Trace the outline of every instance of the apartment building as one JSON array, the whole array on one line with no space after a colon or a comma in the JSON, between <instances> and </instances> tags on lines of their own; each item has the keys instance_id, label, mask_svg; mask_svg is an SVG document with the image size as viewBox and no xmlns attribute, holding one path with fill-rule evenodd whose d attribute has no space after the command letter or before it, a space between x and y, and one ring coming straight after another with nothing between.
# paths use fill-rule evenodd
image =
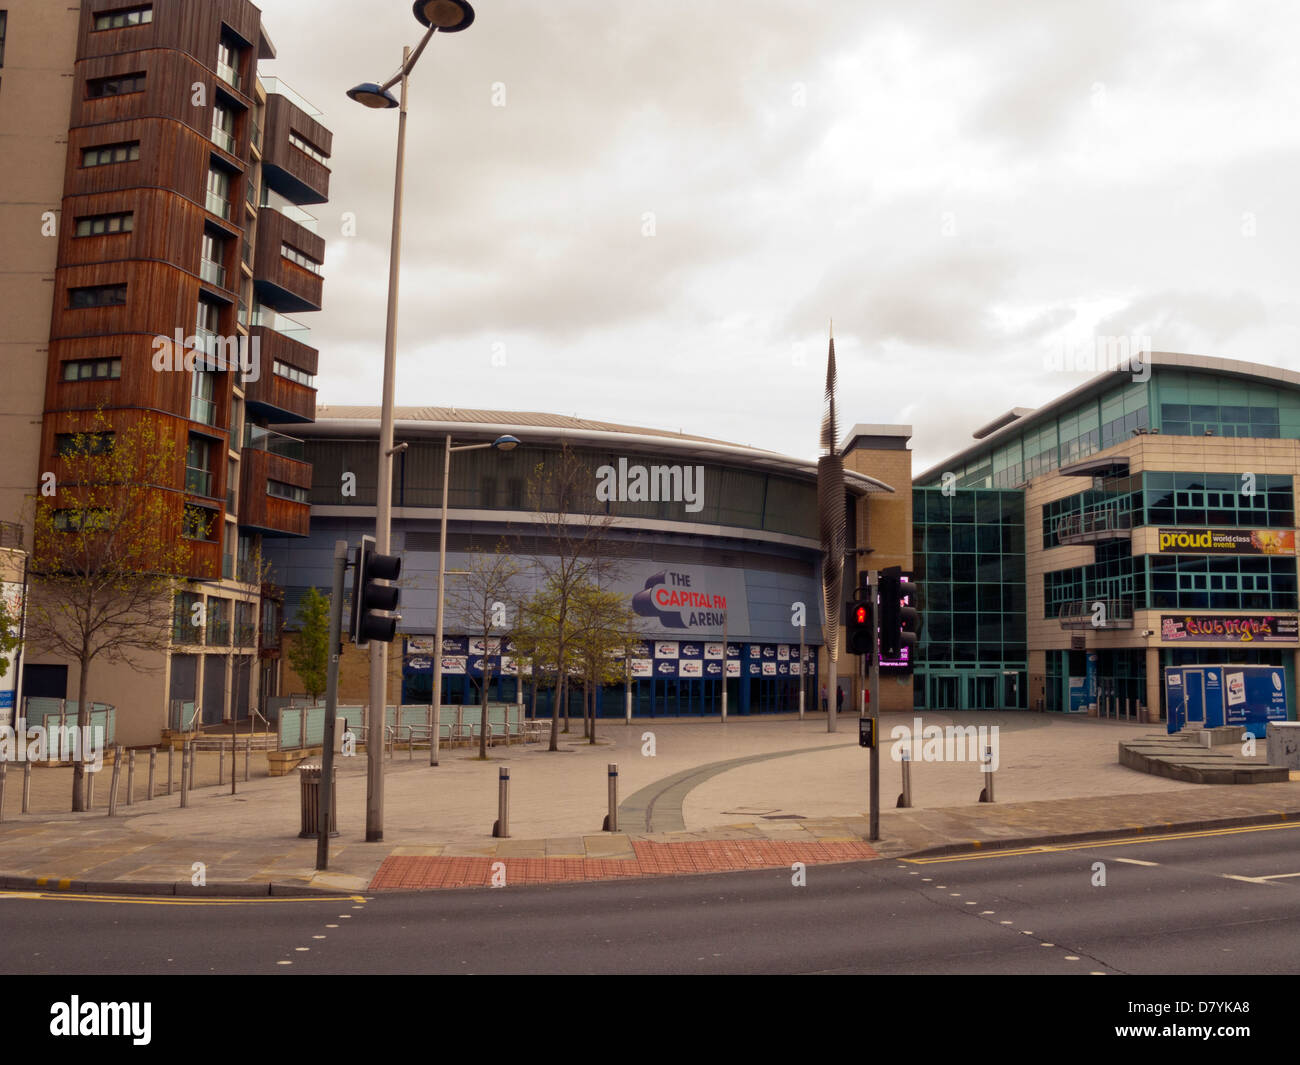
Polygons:
<instances>
[{"instance_id":1,"label":"apartment building","mask_svg":"<svg viewBox=\"0 0 1300 1065\"><path fill-rule=\"evenodd\" d=\"M11 0L0 11L0 293L6 321L0 336L7 386L0 395L0 437L11 460L0 475L0 519L24 524L29 547L35 491L72 435L87 430L101 409L116 433L142 422L178 443L183 458L160 490L175 498L175 524L158 535L189 541L191 562L186 591L177 598L171 650L141 669L101 668L92 695L117 706L119 742L151 742L182 713L208 724L239 717L278 684L281 598L258 564L265 540L307 535L311 471L298 440L267 427L314 420L318 355L297 315L321 309L325 245L305 207L328 200L332 136L313 107L276 78L259 77L259 64L276 57L258 8L244 0L162 0L124 5L118 0L84 0L79 6ZM21 694L76 698L76 668L27 648Z\"/></svg>"}]
</instances>

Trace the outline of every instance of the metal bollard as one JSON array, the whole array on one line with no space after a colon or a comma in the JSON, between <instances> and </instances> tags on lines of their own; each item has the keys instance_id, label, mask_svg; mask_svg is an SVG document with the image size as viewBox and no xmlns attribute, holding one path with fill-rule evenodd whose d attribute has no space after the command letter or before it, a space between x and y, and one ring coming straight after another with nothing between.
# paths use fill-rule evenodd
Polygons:
<instances>
[{"instance_id":1,"label":"metal bollard","mask_svg":"<svg viewBox=\"0 0 1300 1065\"><path fill-rule=\"evenodd\" d=\"M128 806L134 805L135 766L136 752L133 748L128 753L127 793L126 802Z\"/></svg>"},{"instance_id":2,"label":"metal bollard","mask_svg":"<svg viewBox=\"0 0 1300 1065\"><path fill-rule=\"evenodd\" d=\"M94 772L86 772L85 777L86 801L86 810L93 809L94 801L94 787L97 774Z\"/></svg>"},{"instance_id":3,"label":"metal bollard","mask_svg":"<svg viewBox=\"0 0 1300 1065\"><path fill-rule=\"evenodd\" d=\"M902 791L896 804L898 808L911 808L911 786L910 775L911 751L905 748L901 752L902 782Z\"/></svg>"},{"instance_id":4,"label":"metal bollard","mask_svg":"<svg viewBox=\"0 0 1300 1065\"><path fill-rule=\"evenodd\" d=\"M24 761L24 768L23 794L22 805L22 812L25 814L30 812L30 799L31 787L32 765L30 761Z\"/></svg>"},{"instance_id":5,"label":"metal bollard","mask_svg":"<svg viewBox=\"0 0 1300 1065\"><path fill-rule=\"evenodd\" d=\"M108 817L116 816L121 766L121 747L114 746L114 761L111 780L111 787L108 805Z\"/></svg>"},{"instance_id":6,"label":"metal bollard","mask_svg":"<svg viewBox=\"0 0 1300 1065\"><path fill-rule=\"evenodd\" d=\"M152 747L149 752L148 791L148 800L152 800L155 796L157 749Z\"/></svg>"},{"instance_id":7,"label":"metal bollard","mask_svg":"<svg viewBox=\"0 0 1300 1065\"><path fill-rule=\"evenodd\" d=\"M611 762L608 766L608 812L604 820L602 831L617 832L618 780L618 765Z\"/></svg>"},{"instance_id":8,"label":"metal bollard","mask_svg":"<svg viewBox=\"0 0 1300 1065\"><path fill-rule=\"evenodd\" d=\"M174 768L174 758L175 750L174 745L169 742L167 750L168 756L167 789L167 796L173 795Z\"/></svg>"},{"instance_id":9,"label":"metal bollard","mask_svg":"<svg viewBox=\"0 0 1300 1065\"><path fill-rule=\"evenodd\" d=\"M7 774L7 761L0 760L0 822L4 821L4 809L5 789Z\"/></svg>"},{"instance_id":10,"label":"metal bollard","mask_svg":"<svg viewBox=\"0 0 1300 1065\"><path fill-rule=\"evenodd\" d=\"M244 781L248 782L250 778L251 750L251 735L246 739L244 757Z\"/></svg>"},{"instance_id":11,"label":"metal bollard","mask_svg":"<svg viewBox=\"0 0 1300 1065\"><path fill-rule=\"evenodd\" d=\"M225 748L223 740L219 745L218 754L219 752L219 772L218 787L222 786L224 782ZM232 776L233 774L233 759L232 761Z\"/></svg>"},{"instance_id":12,"label":"metal bollard","mask_svg":"<svg viewBox=\"0 0 1300 1065\"><path fill-rule=\"evenodd\" d=\"M991 769L992 763L992 747L986 745L981 772L985 774L986 782L985 787L981 792L979 801L991 803L995 801L994 796L994 782L995 772Z\"/></svg>"},{"instance_id":13,"label":"metal bollard","mask_svg":"<svg viewBox=\"0 0 1300 1065\"><path fill-rule=\"evenodd\" d=\"M180 806L185 809L188 805L188 786L189 758L190 746L188 740L183 744L180 775Z\"/></svg>"},{"instance_id":14,"label":"metal bollard","mask_svg":"<svg viewBox=\"0 0 1300 1065\"><path fill-rule=\"evenodd\" d=\"M499 809L498 818L494 825L492 835L496 838L509 838L508 819L509 801L508 797L509 787L509 769L502 766L499 770L499 790L498 799Z\"/></svg>"},{"instance_id":15,"label":"metal bollard","mask_svg":"<svg viewBox=\"0 0 1300 1065\"><path fill-rule=\"evenodd\" d=\"M190 745L189 756L188 789L192 790L195 786L198 750L195 744L191 741Z\"/></svg>"}]
</instances>

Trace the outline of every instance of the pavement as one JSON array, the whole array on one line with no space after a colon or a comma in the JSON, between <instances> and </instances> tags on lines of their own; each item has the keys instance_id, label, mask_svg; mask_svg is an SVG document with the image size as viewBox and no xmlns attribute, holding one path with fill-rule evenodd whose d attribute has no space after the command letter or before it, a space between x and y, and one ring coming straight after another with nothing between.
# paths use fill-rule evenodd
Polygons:
<instances>
[{"instance_id":1,"label":"pavement","mask_svg":"<svg viewBox=\"0 0 1300 1065\"><path fill-rule=\"evenodd\" d=\"M823 715L714 719L600 720L596 745L583 740L579 721L555 753L542 744L492 748L486 764L470 749L443 750L440 766L429 768L427 751L398 751L385 770L383 841L365 843L366 756L338 759L339 835L331 841L329 871L315 871L316 840L300 838L299 776L267 778L264 755L254 755L253 778L236 789L216 786L216 755L206 755L186 809L177 794L148 797L143 773L136 774L134 804L126 805L123 771L116 817L105 815L109 777L98 781L95 811L66 814L70 769L33 769L32 814L18 814L21 773L11 773L0 832L0 889L46 889L100 893L256 895L346 893L655 876L956 852L977 847L1049 847L1059 842L1300 819L1300 779L1241 787L1191 784L1137 772L1117 763L1117 742L1151 735L1159 726L1022 712L923 713L923 725L984 727L978 739L940 749L917 744L911 770L912 808L896 809L903 764L892 757L914 714L887 714L882 719L880 839L872 843L867 812L868 752L856 746L856 718L844 714L830 734ZM511 770L509 838L493 838L499 768ZM611 762L619 772L618 832L602 832ZM986 744L996 753L995 803L977 801L986 781L977 758Z\"/></svg>"}]
</instances>

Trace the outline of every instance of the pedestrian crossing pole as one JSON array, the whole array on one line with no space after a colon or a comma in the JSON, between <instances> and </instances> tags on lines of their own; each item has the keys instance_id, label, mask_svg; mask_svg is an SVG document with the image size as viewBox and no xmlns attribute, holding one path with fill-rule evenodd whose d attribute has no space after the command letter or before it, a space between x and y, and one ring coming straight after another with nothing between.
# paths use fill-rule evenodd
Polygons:
<instances>
[{"instance_id":1,"label":"pedestrian crossing pole","mask_svg":"<svg viewBox=\"0 0 1300 1065\"><path fill-rule=\"evenodd\" d=\"M879 755L880 739L879 704L879 635L878 571L871 570L866 573L866 595L872 607L872 624L878 627L871 644L871 652L869 656L869 715L872 719L872 735L873 741L870 751L869 836L871 842L879 841L880 771ZM864 657L862 664L863 672L867 672L868 664Z\"/></svg>"},{"instance_id":2,"label":"pedestrian crossing pole","mask_svg":"<svg viewBox=\"0 0 1300 1065\"><path fill-rule=\"evenodd\" d=\"M322 871L328 869L331 816L334 806L333 791L335 724L341 643L341 618L346 568L348 564L348 544L346 540L338 540L335 545L332 593L329 621L329 652L322 759L322 771L318 794L318 842L316 868ZM372 745L375 737L373 726L368 738ZM358 570L358 580L353 595L359 594L360 582Z\"/></svg>"}]
</instances>

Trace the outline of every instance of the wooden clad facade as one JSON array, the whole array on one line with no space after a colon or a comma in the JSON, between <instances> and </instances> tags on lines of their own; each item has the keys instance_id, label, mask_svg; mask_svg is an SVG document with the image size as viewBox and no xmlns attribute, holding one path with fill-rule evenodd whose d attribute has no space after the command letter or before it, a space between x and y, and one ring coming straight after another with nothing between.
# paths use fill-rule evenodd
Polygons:
<instances>
[{"instance_id":1,"label":"wooden clad facade","mask_svg":"<svg viewBox=\"0 0 1300 1065\"><path fill-rule=\"evenodd\" d=\"M250 447L243 452L241 488L241 524L264 531L306 536L309 531L310 507L307 503L272 496L268 492L268 482L272 480L309 490L311 486L311 464Z\"/></svg>"},{"instance_id":2,"label":"wooden clad facade","mask_svg":"<svg viewBox=\"0 0 1300 1065\"><path fill-rule=\"evenodd\" d=\"M290 135L295 134L328 158L332 152L332 133L283 95L271 95L267 102L263 162L269 181L286 196L296 192L295 201L303 204L322 203L328 199L330 171L327 165L303 151L291 141Z\"/></svg>"},{"instance_id":3,"label":"wooden clad facade","mask_svg":"<svg viewBox=\"0 0 1300 1065\"><path fill-rule=\"evenodd\" d=\"M320 309L323 291L323 277L284 256L285 245L298 250L316 262L324 264L325 240L278 211L263 210L259 212L255 249L255 275L260 289L273 288L277 291L270 295L285 311L296 312Z\"/></svg>"}]
</instances>

